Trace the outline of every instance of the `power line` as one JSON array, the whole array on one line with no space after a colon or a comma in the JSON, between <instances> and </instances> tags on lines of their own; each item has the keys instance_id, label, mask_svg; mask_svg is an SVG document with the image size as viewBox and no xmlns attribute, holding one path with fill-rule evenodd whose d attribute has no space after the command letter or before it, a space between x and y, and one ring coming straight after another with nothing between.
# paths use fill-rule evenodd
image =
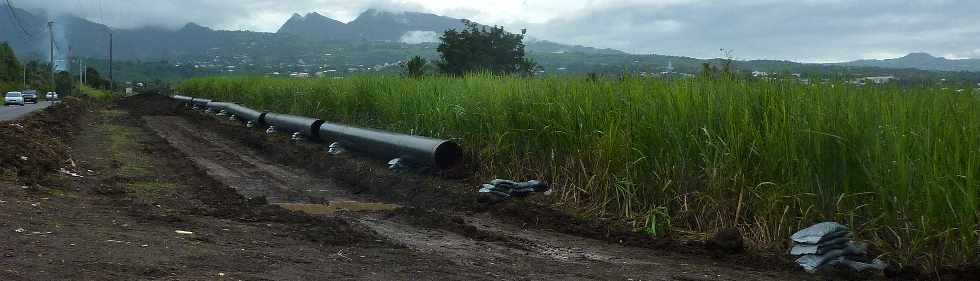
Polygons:
<instances>
[{"instance_id":1,"label":"power line","mask_svg":"<svg viewBox=\"0 0 980 281\"><path fill-rule=\"evenodd\" d=\"M33 35L27 31L27 30L21 23L21 21L17 16L16 12L13 7L10 1L11 0L5 0L9 13L10 13L12 18L11 19L21 30L28 38L33 38Z\"/></svg>"}]
</instances>

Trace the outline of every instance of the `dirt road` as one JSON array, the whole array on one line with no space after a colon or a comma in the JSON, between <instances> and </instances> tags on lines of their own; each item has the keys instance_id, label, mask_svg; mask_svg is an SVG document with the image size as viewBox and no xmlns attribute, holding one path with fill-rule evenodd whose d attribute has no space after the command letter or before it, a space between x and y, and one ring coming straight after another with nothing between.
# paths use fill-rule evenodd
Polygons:
<instances>
[{"instance_id":1,"label":"dirt road","mask_svg":"<svg viewBox=\"0 0 980 281\"><path fill-rule=\"evenodd\" d=\"M0 107L0 121L16 120L21 118L32 112L46 108L50 106L53 102L45 101L39 101L38 103L34 104L29 103L23 106L14 105L10 106L4 106Z\"/></svg>"},{"instance_id":2,"label":"dirt road","mask_svg":"<svg viewBox=\"0 0 980 281\"><path fill-rule=\"evenodd\" d=\"M470 208L459 199L473 191L462 183L423 175L393 174L375 161L348 155L333 157L315 149L321 144L258 144L269 136L200 114L177 109L159 97L137 96L121 102L115 107L92 114L72 142L72 163L58 181L28 187L0 183L0 280L366 280L797 280L813 278L776 263L773 268L738 264L730 259L644 247L632 247L577 235L553 224L514 223L547 220L544 210L523 209L522 205L504 205L511 211L493 211L493 207ZM289 153L281 153L269 147L279 147L324 160L314 163ZM527 217L506 217L517 212Z\"/></svg>"}]
</instances>

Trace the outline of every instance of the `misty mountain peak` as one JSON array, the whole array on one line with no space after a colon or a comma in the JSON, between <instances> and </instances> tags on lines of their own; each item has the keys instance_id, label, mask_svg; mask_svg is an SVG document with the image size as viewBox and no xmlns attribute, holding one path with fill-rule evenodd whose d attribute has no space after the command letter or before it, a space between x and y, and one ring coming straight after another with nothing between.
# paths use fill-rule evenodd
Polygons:
<instances>
[{"instance_id":1,"label":"misty mountain peak","mask_svg":"<svg viewBox=\"0 0 980 281\"><path fill-rule=\"evenodd\" d=\"M180 29L180 31L191 32L207 32L212 31L212 29L200 25L193 22L189 22L191 23L188 23Z\"/></svg>"},{"instance_id":2,"label":"misty mountain peak","mask_svg":"<svg viewBox=\"0 0 980 281\"><path fill-rule=\"evenodd\" d=\"M936 57L924 52L913 52L901 58L902 59L936 59L939 57Z\"/></svg>"},{"instance_id":3,"label":"misty mountain peak","mask_svg":"<svg viewBox=\"0 0 980 281\"><path fill-rule=\"evenodd\" d=\"M336 20L322 15L317 12L308 12L305 16L298 13L294 13L287 21L284 26L291 24L304 24L308 25L325 24L344 24L341 22Z\"/></svg>"},{"instance_id":4,"label":"misty mountain peak","mask_svg":"<svg viewBox=\"0 0 980 281\"><path fill-rule=\"evenodd\" d=\"M331 18L322 15L316 12L311 12L303 16L296 13L279 28L278 33L298 35L305 36L316 39L338 39L347 37L348 32L346 24Z\"/></svg>"},{"instance_id":5,"label":"misty mountain peak","mask_svg":"<svg viewBox=\"0 0 980 281\"><path fill-rule=\"evenodd\" d=\"M322 15L317 12L311 12L307 14L306 15L305 17L307 21L312 20L327 20L336 21L332 19Z\"/></svg>"},{"instance_id":6,"label":"misty mountain peak","mask_svg":"<svg viewBox=\"0 0 980 281\"><path fill-rule=\"evenodd\" d=\"M358 18L366 16L379 16L390 13L388 12L373 8L371 8L361 13Z\"/></svg>"}]
</instances>

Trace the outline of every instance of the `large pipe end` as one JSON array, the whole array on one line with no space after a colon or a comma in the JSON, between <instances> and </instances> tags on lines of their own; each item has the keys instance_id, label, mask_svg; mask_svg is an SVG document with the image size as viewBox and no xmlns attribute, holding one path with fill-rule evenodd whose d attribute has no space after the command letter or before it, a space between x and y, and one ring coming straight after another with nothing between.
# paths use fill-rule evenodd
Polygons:
<instances>
[{"instance_id":1,"label":"large pipe end","mask_svg":"<svg viewBox=\"0 0 980 281\"><path fill-rule=\"evenodd\" d=\"M266 117L269 113L270 112L261 112L258 117L257 120L255 120L258 125L264 126L268 124Z\"/></svg>"},{"instance_id":2,"label":"large pipe end","mask_svg":"<svg viewBox=\"0 0 980 281\"><path fill-rule=\"evenodd\" d=\"M309 130L310 134L310 136L313 140L317 140L321 139L320 132L320 128L323 123L325 123L325 121L318 119L312 123L312 124Z\"/></svg>"},{"instance_id":3,"label":"large pipe end","mask_svg":"<svg viewBox=\"0 0 980 281\"><path fill-rule=\"evenodd\" d=\"M439 169L448 169L459 165L462 161L462 151L459 145L451 141L445 141L436 146L434 153L434 165Z\"/></svg>"}]
</instances>

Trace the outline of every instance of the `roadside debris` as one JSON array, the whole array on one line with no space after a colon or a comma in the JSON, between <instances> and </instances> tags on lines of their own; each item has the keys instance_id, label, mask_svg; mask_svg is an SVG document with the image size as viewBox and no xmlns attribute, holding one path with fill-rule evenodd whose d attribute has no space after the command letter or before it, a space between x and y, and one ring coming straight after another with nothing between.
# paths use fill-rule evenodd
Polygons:
<instances>
[{"instance_id":1,"label":"roadside debris","mask_svg":"<svg viewBox=\"0 0 980 281\"><path fill-rule=\"evenodd\" d=\"M193 232L180 230L175 230L176 235L177 234L190 235L194 234Z\"/></svg>"},{"instance_id":2,"label":"roadside debris","mask_svg":"<svg viewBox=\"0 0 980 281\"><path fill-rule=\"evenodd\" d=\"M859 272L871 269L882 271L887 265L879 259L868 261L867 254L868 243L852 241L852 234L846 226L833 222L822 222L794 233L791 237L794 243L789 255L800 256L796 261L805 271L811 273L818 272L828 265L842 265Z\"/></svg>"},{"instance_id":3,"label":"roadside debris","mask_svg":"<svg viewBox=\"0 0 980 281\"><path fill-rule=\"evenodd\" d=\"M338 142L334 142L329 145L328 149L328 153L332 155L338 155L344 153L345 151L341 144Z\"/></svg>"},{"instance_id":4,"label":"roadside debris","mask_svg":"<svg viewBox=\"0 0 980 281\"><path fill-rule=\"evenodd\" d=\"M727 228L719 231L708 240L706 242L708 249L727 254L734 254L743 252L745 248L743 237L739 230L735 228Z\"/></svg>"},{"instance_id":5,"label":"roadside debris","mask_svg":"<svg viewBox=\"0 0 980 281\"><path fill-rule=\"evenodd\" d=\"M479 201L490 201L494 202L508 199L512 197L518 197L523 198L535 192L545 192L551 189L548 185L536 180L533 180L525 182L517 182L509 180L496 179L482 185L478 192L489 195L492 197L481 196Z\"/></svg>"},{"instance_id":6,"label":"roadside debris","mask_svg":"<svg viewBox=\"0 0 980 281\"><path fill-rule=\"evenodd\" d=\"M74 177L83 178L85 177L75 172L70 171L64 168L61 168L59 172L60 172L63 174L69 175Z\"/></svg>"},{"instance_id":7,"label":"roadside debris","mask_svg":"<svg viewBox=\"0 0 980 281\"><path fill-rule=\"evenodd\" d=\"M396 159L392 159L387 163L388 165L390 170L398 172L408 168L408 166L402 158L394 158Z\"/></svg>"}]
</instances>

